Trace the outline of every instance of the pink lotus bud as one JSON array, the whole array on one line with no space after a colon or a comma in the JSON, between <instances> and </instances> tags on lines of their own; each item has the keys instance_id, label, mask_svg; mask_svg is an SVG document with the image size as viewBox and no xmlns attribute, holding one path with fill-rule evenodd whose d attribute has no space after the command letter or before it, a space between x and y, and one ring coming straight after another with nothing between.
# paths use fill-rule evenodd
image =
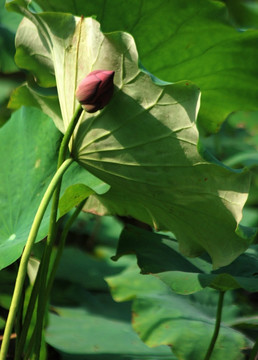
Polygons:
<instances>
[{"instance_id":1,"label":"pink lotus bud","mask_svg":"<svg viewBox=\"0 0 258 360\"><path fill-rule=\"evenodd\" d=\"M95 70L86 76L80 83L76 91L76 95L77 99L81 104L86 111L90 113L93 113L103 108L108 104L112 97L113 93L114 85L113 83L114 71L100 70Z\"/></svg>"}]
</instances>

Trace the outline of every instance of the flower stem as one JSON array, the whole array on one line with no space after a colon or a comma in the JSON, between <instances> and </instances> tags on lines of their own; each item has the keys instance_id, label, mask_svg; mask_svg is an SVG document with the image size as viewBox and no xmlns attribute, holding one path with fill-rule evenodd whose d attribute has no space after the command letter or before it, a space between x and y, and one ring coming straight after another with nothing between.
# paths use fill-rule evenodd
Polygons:
<instances>
[{"instance_id":1,"label":"flower stem","mask_svg":"<svg viewBox=\"0 0 258 360\"><path fill-rule=\"evenodd\" d=\"M44 322L45 313L45 309L47 301L46 296L47 278L50 259L53 246L55 241L58 228L56 219L57 219L58 206L61 186L61 180L54 191L53 197L50 220L47 241L42 261L42 270L39 275L40 277L40 284L38 300L37 319L37 325L35 329L36 334L35 339L35 350L33 356L35 360L39 358L42 335L42 331ZM65 159L71 137L83 111L82 107L79 105L76 110L71 120L63 138L59 151L58 161L57 168L61 166Z\"/></svg>"},{"instance_id":2,"label":"flower stem","mask_svg":"<svg viewBox=\"0 0 258 360\"><path fill-rule=\"evenodd\" d=\"M75 128L83 112L81 105L79 105L76 110L72 118L64 135L62 142L60 146L59 152L58 163L57 167L60 167L63 162L64 162L65 158L68 148L69 143Z\"/></svg>"},{"instance_id":3,"label":"flower stem","mask_svg":"<svg viewBox=\"0 0 258 360\"><path fill-rule=\"evenodd\" d=\"M56 172L49 185L42 199L36 214L30 231L29 236L22 255L13 295L9 312L5 328L0 354L0 360L5 360L7 355L9 344L10 338L12 331L17 311L22 293L23 285L26 277L28 261L42 220L47 207L50 201L54 191L57 185L65 172L74 160L71 159L67 159Z\"/></svg>"},{"instance_id":4,"label":"flower stem","mask_svg":"<svg viewBox=\"0 0 258 360\"><path fill-rule=\"evenodd\" d=\"M65 225L61 235L60 242L58 246L57 253L54 260L50 275L48 282L46 291L45 296L45 302L46 304L48 297L49 299L51 289L53 284L56 272L64 249L67 236L70 229L72 225L80 213L86 202L86 200L83 200L78 206L72 215L68 220Z\"/></svg>"},{"instance_id":5,"label":"flower stem","mask_svg":"<svg viewBox=\"0 0 258 360\"><path fill-rule=\"evenodd\" d=\"M215 346L216 341L218 337L220 328L222 313L224 296L225 292L224 291L220 291L219 294L218 304L217 309L215 326L213 335L208 349L205 357L204 360L209 360L212 354L213 350Z\"/></svg>"},{"instance_id":6,"label":"flower stem","mask_svg":"<svg viewBox=\"0 0 258 360\"><path fill-rule=\"evenodd\" d=\"M43 299L45 295L49 262L53 245L56 237L57 229L57 221L56 223L61 185L61 178L57 185L53 195L47 242L43 256L34 285L24 321L24 324L16 354L15 360L19 360L25 344L27 334L37 298L38 298L37 319L36 325L33 337L35 338L35 353L39 354L42 336L41 335L45 313L44 308L45 307ZM82 107L79 104L71 120L62 140L59 151L57 167L59 169L65 160L70 139L83 111Z\"/></svg>"},{"instance_id":7,"label":"flower stem","mask_svg":"<svg viewBox=\"0 0 258 360\"><path fill-rule=\"evenodd\" d=\"M44 296L44 308L45 308L49 297L54 280L56 272L65 244L66 239L70 228L75 220L78 216L82 209L85 203L84 199L78 206L73 214L68 220L65 225L61 235L61 239L59 244L57 250L50 274L48 281L46 290ZM38 334L34 331L30 339L29 343L28 348L25 355L25 360L30 358L32 359L32 360L36 359L38 355L35 350L31 358L31 356L34 346L35 348L36 337ZM20 360L20 358L16 359ZM40 347L39 350L40 352Z\"/></svg>"}]
</instances>

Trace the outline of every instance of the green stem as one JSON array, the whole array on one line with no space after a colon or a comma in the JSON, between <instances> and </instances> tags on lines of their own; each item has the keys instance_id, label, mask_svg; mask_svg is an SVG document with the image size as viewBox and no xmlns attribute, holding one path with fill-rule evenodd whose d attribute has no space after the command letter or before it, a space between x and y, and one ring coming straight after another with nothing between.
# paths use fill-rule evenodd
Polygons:
<instances>
[{"instance_id":1,"label":"green stem","mask_svg":"<svg viewBox=\"0 0 258 360\"><path fill-rule=\"evenodd\" d=\"M42 335L43 324L44 318L44 314L50 294L52 286L55 276L58 265L63 251L68 233L71 226L81 211L86 201L82 201L76 209L74 213L67 222L65 226L61 235L60 243L58 246L57 253L49 277L46 288L44 288L44 292L41 292L39 298L39 304L37 314L37 326L36 330L33 335L30 348L34 347L35 349L32 356L32 360L37 360L40 356L40 350ZM28 358L30 354L28 351ZM43 281L43 285L45 284ZM51 249L52 251L52 246Z\"/></svg>"},{"instance_id":2,"label":"green stem","mask_svg":"<svg viewBox=\"0 0 258 360\"><path fill-rule=\"evenodd\" d=\"M17 337L17 347L15 353L15 360L20 360L21 358L22 353L24 349L24 346L26 339L29 327L33 313L40 284L39 277L37 274L30 297L29 303L27 307L26 314L24 319L21 333L19 337Z\"/></svg>"},{"instance_id":3,"label":"green stem","mask_svg":"<svg viewBox=\"0 0 258 360\"><path fill-rule=\"evenodd\" d=\"M47 289L45 295L45 302L46 304L48 298L49 298L51 290L54 280L58 265L60 261L63 251L68 233L72 225L80 213L86 201L85 200L80 203L76 209L73 214L66 223L62 232L60 242L58 245L57 253L55 257L54 261L50 275L47 286Z\"/></svg>"},{"instance_id":4,"label":"green stem","mask_svg":"<svg viewBox=\"0 0 258 360\"><path fill-rule=\"evenodd\" d=\"M47 289L40 295L44 297L43 307L45 308L48 300L54 279L59 262L64 248L67 235L71 226L81 211L86 201L82 201L78 206L73 214L66 223L61 236L60 242L58 246L57 252L51 271L47 285ZM29 304L31 308L29 312L27 311L23 327L23 329L26 328L26 331L22 333L22 335L19 340L19 346L17 350L15 360L20 360L21 356L24 346L26 338L27 333L34 308L35 303L37 298L35 298L32 305L31 301ZM29 358L29 357L36 342L36 338L39 334L34 332L31 338L26 354L25 358ZM38 275L35 281L34 286L39 291L40 279ZM37 296L36 290L35 295Z\"/></svg>"},{"instance_id":5,"label":"green stem","mask_svg":"<svg viewBox=\"0 0 258 360\"><path fill-rule=\"evenodd\" d=\"M79 205L72 216L70 218L65 225L65 226L61 235L61 239L58 248L57 252L46 287L44 287L44 292L41 292L39 299L39 303L37 313L37 325L34 338L34 343L35 349L31 360L39 360L42 335L42 331L44 322L44 317L45 311L50 294L51 289L53 284L56 272L59 262L61 258L68 232L73 223L81 211L86 201L82 201ZM52 251L53 244L52 243L51 250ZM46 284L43 282L44 286Z\"/></svg>"},{"instance_id":6,"label":"green stem","mask_svg":"<svg viewBox=\"0 0 258 360\"><path fill-rule=\"evenodd\" d=\"M70 140L76 126L83 112L83 108L79 105L76 110L70 122L63 138L62 142L60 146L58 161L58 165L56 166L60 167L63 162L64 162Z\"/></svg>"},{"instance_id":7,"label":"green stem","mask_svg":"<svg viewBox=\"0 0 258 360\"><path fill-rule=\"evenodd\" d=\"M50 201L54 191L59 181L62 177L64 173L74 160L68 158L57 171L54 176L49 185L42 199L36 214L30 231L29 236L22 255L18 273L17 276L13 295L9 312L5 328L3 340L0 353L0 360L5 360L7 355L9 344L10 338L12 331L17 311L22 293L23 285L26 277L28 261L42 220L47 207Z\"/></svg>"},{"instance_id":8,"label":"green stem","mask_svg":"<svg viewBox=\"0 0 258 360\"><path fill-rule=\"evenodd\" d=\"M214 331L210 344L205 357L204 360L209 360L215 346L216 341L218 337L220 328L222 313L224 296L225 292L221 291L220 290L219 295L217 310L216 319Z\"/></svg>"},{"instance_id":9,"label":"green stem","mask_svg":"<svg viewBox=\"0 0 258 360\"><path fill-rule=\"evenodd\" d=\"M35 349L34 354L38 354L38 356L33 355L36 360L39 355L41 343L42 333L43 324L45 315L45 311L43 298L46 290L46 286L49 263L51 255L51 251L56 237L57 228L56 221L61 184L60 181L57 186L53 195L52 206L48 234L47 241L45 249L41 263L41 268L39 274L39 281L40 285L39 289L38 298L37 317L36 326L34 330L36 334L35 336L34 347Z\"/></svg>"},{"instance_id":10,"label":"green stem","mask_svg":"<svg viewBox=\"0 0 258 360\"><path fill-rule=\"evenodd\" d=\"M16 355L15 360L19 360L24 347L30 323L33 313L37 297L39 298L37 317L37 321L35 330L37 334L35 342L36 352L39 352L41 340L41 335L43 324L44 313L43 304L41 300L45 293L45 287L48 269L48 266L53 245L56 237L57 229L56 221L57 215L59 198L61 185L61 181L60 181L53 195L52 205L50 219L47 243L34 285L28 306L20 339L19 340L19 344ZM69 142L76 126L82 114L83 110L81 106L79 105L76 110L65 133L60 146L57 167L58 169L65 160L68 148Z\"/></svg>"},{"instance_id":11,"label":"green stem","mask_svg":"<svg viewBox=\"0 0 258 360\"><path fill-rule=\"evenodd\" d=\"M21 296L21 300L20 302L17 310L16 321L15 327L16 339L18 338L20 337L22 331L23 315L24 306L25 294L25 288L23 285ZM15 345L15 354L17 351L17 347L18 345L17 340L16 340Z\"/></svg>"},{"instance_id":12,"label":"green stem","mask_svg":"<svg viewBox=\"0 0 258 360\"><path fill-rule=\"evenodd\" d=\"M58 206L59 201L61 186L61 181L60 181L54 193L53 198L47 242L45 250L42 261L42 271L40 274L41 277L40 282L41 286L39 290L38 302L37 317L37 325L35 329L36 333L35 342L35 349L33 357L35 360L39 359L41 343L43 326L45 314L45 309L47 302L46 295L47 278L50 259L53 246L55 241L58 228L56 218L57 220ZM71 120L63 138L59 151L58 162L57 167L59 168L65 159L71 137L83 111L83 110L80 104L76 110Z\"/></svg>"},{"instance_id":13,"label":"green stem","mask_svg":"<svg viewBox=\"0 0 258 360\"><path fill-rule=\"evenodd\" d=\"M251 352L249 360L256 360L258 355L258 337L255 343Z\"/></svg>"},{"instance_id":14,"label":"green stem","mask_svg":"<svg viewBox=\"0 0 258 360\"><path fill-rule=\"evenodd\" d=\"M58 246L57 253L53 264L48 282L46 291L44 295L44 305L46 308L46 306L51 290L54 280L57 268L62 255L63 250L66 242L67 235L71 226L81 211L86 201L82 201L78 206L73 214L66 223L62 233L61 236L60 243ZM37 334L34 332L30 340L27 352L25 356L25 359L29 359L33 349L36 338ZM35 360L39 355L38 353L37 355L35 350L32 357L32 360Z\"/></svg>"}]
</instances>

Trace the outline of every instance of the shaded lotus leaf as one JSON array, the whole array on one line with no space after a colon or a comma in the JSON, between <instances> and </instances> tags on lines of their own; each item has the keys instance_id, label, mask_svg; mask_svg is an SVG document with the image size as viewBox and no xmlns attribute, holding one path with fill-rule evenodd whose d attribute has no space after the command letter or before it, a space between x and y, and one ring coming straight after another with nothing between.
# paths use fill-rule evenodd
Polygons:
<instances>
[{"instance_id":1,"label":"shaded lotus leaf","mask_svg":"<svg viewBox=\"0 0 258 360\"><path fill-rule=\"evenodd\" d=\"M218 297L218 293L215 290L207 288L194 294L186 296L176 294L157 277L150 275L140 275L136 268L132 266L119 274L106 279L110 287L113 296L116 301L124 301L133 300L132 313L132 324L134 329L140 337L148 346L153 347L166 344L170 346L174 354L180 359L190 360L195 359L204 359L214 330ZM220 360L226 357L232 360L244 360L244 350L252 347L252 342L243 334L231 328L231 324L237 323L237 319L241 313L241 309L235 306L233 295L229 292L225 294L220 332L212 355L215 360Z\"/></svg>"},{"instance_id":2,"label":"shaded lotus leaf","mask_svg":"<svg viewBox=\"0 0 258 360\"><path fill-rule=\"evenodd\" d=\"M208 304L196 304L193 299L182 295L171 294L169 295L161 295L140 297L134 300L133 311L133 327L143 341L149 346L153 347L166 344L170 345L174 354L179 358L187 360L198 359L204 359L211 339L213 334L215 323L214 316L207 314L206 308ZM220 360L224 358L233 360L238 359L244 359L244 349L252 347L252 343L246 336L222 323L219 334L212 356L214 360Z\"/></svg>"},{"instance_id":3,"label":"shaded lotus leaf","mask_svg":"<svg viewBox=\"0 0 258 360\"><path fill-rule=\"evenodd\" d=\"M66 246L61 259L57 270L56 279L60 280L60 289L64 283L68 283L79 284L90 291L94 291L105 292L107 289L107 284L104 279L105 276L111 276L120 272L124 269L124 266L114 266L114 261L110 264L106 261L87 254L79 249L74 247ZM56 296L61 296L62 292L55 291Z\"/></svg>"},{"instance_id":4,"label":"shaded lotus leaf","mask_svg":"<svg viewBox=\"0 0 258 360\"><path fill-rule=\"evenodd\" d=\"M250 292L254 292L258 291L258 284L257 280L258 272L258 247L254 245L253 247L248 249L247 252L241 255L231 264L213 272L211 261L207 256L193 259L183 257L179 251L177 242L167 236L145 231L135 227L127 226L123 231L120 237L117 252L113 259L117 260L122 256L128 254L135 254L142 274L152 274L161 280L176 293L186 295L202 290L203 288L210 287L223 291L242 288Z\"/></svg>"},{"instance_id":5,"label":"shaded lotus leaf","mask_svg":"<svg viewBox=\"0 0 258 360\"><path fill-rule=\"evenodd\" d=\"M97 359L135 360L139 359L176 360L167 346L163 346L152 349L144 344L133 330L130 321L130 303L118 304L113 301L110 295L102 293L93 295L87 292L81 287L72 286L70 293L70 300L77 306L56 306L52 307L56 313L49 313L49 322L46 331L46 341L57 350L70 355L85 356L82 358ZM114 340L116 344L114 347Z\"/></svg>"}]
</instances>

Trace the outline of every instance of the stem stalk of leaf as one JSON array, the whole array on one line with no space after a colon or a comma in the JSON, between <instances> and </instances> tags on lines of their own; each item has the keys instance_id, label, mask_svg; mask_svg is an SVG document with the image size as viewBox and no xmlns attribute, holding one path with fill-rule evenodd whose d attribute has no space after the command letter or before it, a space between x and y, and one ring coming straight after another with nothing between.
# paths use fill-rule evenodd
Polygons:
<instances>
[{"instance_id":1,"label":"stem stalk of leaf","mask_svg":"<svg viewBox=\"0 0 258 360\"><path fill-rule=\"evenodd\" d=\"M79 204L74 213L69 219L66 223L61 235L61 238L54 261L50 274L49 279L47 285L46 293L44 295L44 310L46 307L47 303L55 276L56 272L65 244L68 233L70 228L75 220L78 216L82 209L85 203L85 200ZM25 356L25 360L30 358L35 340L38 335L34 332L30 340L29 344L28 349ZM34 350L34 354L32 356L31 360L36 360L38 355ZM39 350L40 352L40 347Z\"/></svg>"},{"instance_id":2,"label":"stem stalk of leaf","mask_svg":"<svg viewBox=\"0 0 258 360\"><path fill-rule=\"evenodd\" d=\"M44 321L45 313L45 309L47 302L46 294L47 280L48 271L50 259L51 254L56 237L58 225L56 220L57 218L58 206L61 187L61 179L55 190L53 197L51 212L48 235L47 240L46 246L41 263L42 265L42 270L40 274L40 285L38 298L37 319L35 330L36 334L35 339L35 349L32 360L36 360L39 359L43 325ZM60 147L57 168L61 166L65 159L68 148L69 142L79 119L81 115L83 110L80 104L76 110L72 118L66 131Z\"/></svg>"},{"instance_id":3,"label":"stem stalk of leaf","mask_svg":"<svg viewBox=\"0 0 258 360\"><path fill-rule=\"evenodd\" d=\"M46 287L48 270L50 258L57 231L57 221L56 223L58 209L58 205L61 186L61 178L57 185L53 195L47 242L37 275L25 318L23 329L16 352L15 360L19 360L24 349L27 334L37 298L38 298L37 319L36 325L33 336L35 340L34 347L35 345L35 354L39 354L42 336L41 336L45 311L46 302L45 299ZM57 170L64 163L66 156L70 139L81 116L83 111L82 107L79 105L76 110L65 133L60 146L58 159Z\"/></svg>"},{"instance_id":4,"label":"stem stalk of leaf","mask_svg":"<svg viewBox=\"0 0 258 360\"><path fill-rule=\"evenodd\" d=\"M45 303L46 303L50 295L50 293L54 280L58 265L60 261L62 255L66 240L69 230L76 219L80 213L86 202L86 200L83 200L77 207L73 214L66 223L62 232L60 240L53 264L50 275L48 280L47 287L45 295Z\"/></svg>"},{"instance_id":5,"label":"stem stalk of leaf","mask_svg":"<svg viewBox=\"0 0 258 360\"><path fill-rule=\"evenodd\" d=\"M0 360L5 360L7 355L10 339L17 311L20 301L23 287L26 276L27 270L27 266L31 252L33 246L40 226L42 220L47 207L52 197L54 191L57 185L65 172L74 160L68 158L57 171L51 181L42 199L36 214L30 231L29 236L22 255L13 295L9 312L5 328L0 354Z\"/></svg>"},{"instance_id":6,"label":"stem stalk of leaf","mask_svg":"<svg viewBox=\"0 0 258 360\"><path fill-rule=\"evenodd\" d=\"M62 232L59 245L55 257L49 277L47 285L46 293L44 295L45 306L44 309L45 309L50 293L55 276L56 272L65 244L68 233L70 228L75 220L78 216L82 209L85 203L84 199L78 206L73 214L66 223ZM30 358L32 351L34 347L34 343L37 335L35 331L30 339L28 347L25 356L25 360ZM32 360L35 359L36 354L34 352ZM20 357L16 359L20 360Z\"/></svg>"},{"instance_id":7,"label":"stem stalk of leaf","mask_svg":"<svg viewBox=\"0 0 258 360\"><path fill-rule=\"evenodd\" d=\"M22 331L23 313L24 309L25 291L25 287L23 286L22 290L21 299L18 307L15 326L16 339L20 337ZM15 354L17 351L18 343L16 340L15 347Z\"/></svg>"},{"instance_id":8,"label":"stem stalk of leaf","mask_svg":"<svg viewBox=\"0 0 258 360\"><path fill-rule=\"evenodd\" d=\"M33 314L34 308L36 301L39 289L40 284L39 280L39 276L37 276L34 283L30 298L29 303L27 307L26 314L24 319L21 333L16 342L17 344L15 354L15 360L20 360L23 352L27 334L29 327Z\"/></svg>"},{"instance_id":9,"label":"stem stalk of leaf","mask_svg":"<svg viewBox=\"0 0 258 360\"><path fill-rule=\"evenodd\" d=\"M211 356L215 346L216 341L218 337L220 328L222 313L224 296L225 292L224 291L220 291L219 294L219 296L217 308L216 319L214 331L210 344L205 357L204 360L209 360Z\"/></svg>"}]
</instances>

